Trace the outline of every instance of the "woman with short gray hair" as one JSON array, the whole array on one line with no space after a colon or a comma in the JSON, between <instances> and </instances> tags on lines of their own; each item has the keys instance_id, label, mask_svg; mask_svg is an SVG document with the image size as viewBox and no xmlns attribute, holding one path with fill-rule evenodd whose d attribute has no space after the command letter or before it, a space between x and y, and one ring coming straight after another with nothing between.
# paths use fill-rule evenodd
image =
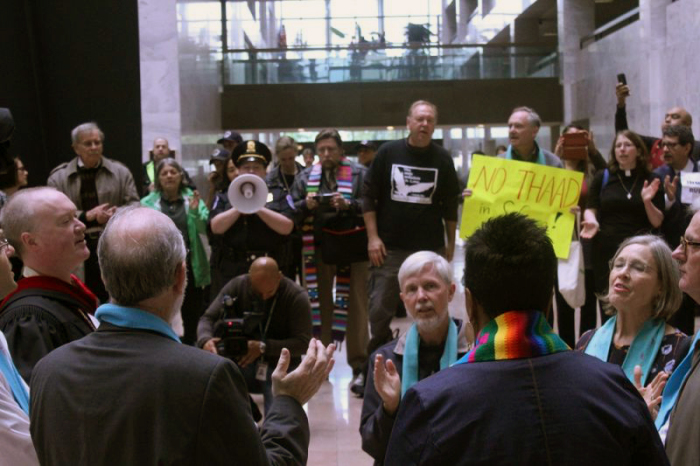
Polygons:
<instances>
[{"instance_id":1,"label":"woman with short gray hair","mask_svg":"<svg viewBox=\"0 0 700 466\"><path fill-rule=\"evenodd\" d=\"M193 344L196 340L196 330L199 319L204 310L203 288L211 283L209 263L201 236L206 234L206 226L209 215L209 211L197 192L186 186L183 168L173 158L167 158L159 162L156 169L154 186L156 190L140 200L142 205L160 211L171 218L180 231L187 247L187 262L188 282L182 309L182 316L184 327L184 335L182 339L184 343Z\"/></svg>"}]
</instances>

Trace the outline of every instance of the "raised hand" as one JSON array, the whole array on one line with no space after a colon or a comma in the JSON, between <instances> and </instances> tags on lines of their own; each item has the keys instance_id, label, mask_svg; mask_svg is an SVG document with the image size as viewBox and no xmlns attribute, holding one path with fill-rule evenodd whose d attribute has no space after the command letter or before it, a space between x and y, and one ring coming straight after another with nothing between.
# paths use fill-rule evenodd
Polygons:
<instances>
[{"instance_id":1,"label":"raised hand","mask_svg":"<svg viewBox=\"0 0 700 466\"><path fill-rule=\"evenodd\" d=\"M679 176L675 176L672 183L668 174L664 180L664 187L667 197L670 202L675 202L679 180Z\"/></svg>"},{"instance_id":2,"label":"raised hand","mask_svg":"<svg viewBox=\"0 0 700 466\"><path fill-rule=\"evenodd\" d=\"M581 222L582 229L580 235L582 238L589 239L593 238L597 234L599 230L599 223L595 220L585 221Z\"/></svg>"},{"instance_id":3,"label":"raised hand","mask_svg":"<svg viewBox=\"0 0 700 466\"><path fill-rule=\"evenodd\" d=\"M644 202L651 202L658 191L661 185L661 179L655 178L650 182L645 180L642 188L641 195Z\"/></svg>"},{"instance_id":4,"label":"raised hand","mask_svg":"<svg viewBox=\"0 0 700 466\"><path fill-rule=\"evenodd\" d=\"M620 83L616 84L616 94L618 106L623 107L626 103L626 99L630 94L630 90L628 85Z\"/></svg>"},{"instance_id":5,"label":"raised hand","mask_svg":"<svg viewBox=\"0 0 700 466\"><path fill-rule=\"evenodd\" d=\"M662 400L662 393L669 376L666 372L662 371L658 373L652 381L645 387L642 386L641 375L642 377L642 371L640 366L636 365L634 369L634 383L640 394L644 399L650 412L652 419L655 420Z\"/></svg>"},{"instance_id":6,"label":"raised hand","mask_svg":"<svg viewBox=\"0 0 700 466\"><path fill-rule=\"evenodd\" d=\"M305 357L300 365L292 373L287 373L291 357L288 349L284 348L281 353L277 366L272 375L272 390L274 396L289 396L296 399L302 405L309 401L327 378L334 365L333 354L335 350L335 344L330 344L327 348L318 340L312 337Z\"/></svg>"},{"instance_id":7,"label":"raised hand","mask_svg":"<svg viewBox=\"0 0 700 466\"><path fill-rule=\"evenodd\" d=\"M398 408L401 394L401 380L393 361L388 360L384 364L384 359L382 355L378 354L375 358L374 370L373 374L374 378L374 386L383 403L383 408L388 414L393 415Z\"/></svg>"}]
</instances>

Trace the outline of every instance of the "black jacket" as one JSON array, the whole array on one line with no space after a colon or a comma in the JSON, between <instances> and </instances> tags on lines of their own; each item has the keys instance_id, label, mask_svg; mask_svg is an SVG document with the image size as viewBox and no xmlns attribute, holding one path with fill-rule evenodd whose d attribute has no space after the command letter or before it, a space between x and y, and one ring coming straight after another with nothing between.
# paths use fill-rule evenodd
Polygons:
<instances>
[{"instance_id":1,"label":"black jacket","mask_svg":"<svg viewBox=\"0 0 700 466\"><path fill-rule=\"evenodd\" d=\"M99 329L87 337L57 349L36 365L31 385L31 434L41 465L144 465L305 464L308 450L309 432L307 417L297 401L289 397L276 397L260 432L252 419L245 382L239 371L231 361L196 348L180 344L155 332L125 328L102 322Z\"/></svg>"},{"instance_id":2,"label":"black jacket","mask_svg":"<svg viewBox=\"0 0 700 466\"><path fill-rule=\"evenodd\" d=\"M69 295L56 291L31 288L19 292L10 298L0 310L0 329L4 333L15 364L20 374L26 382L30 382L33 368L40 359L55 349L67 343L79 339L93 331L94 327L86 315L79 310L80 303Z\"/></svg>"},{"instance_id":3,"label":"black jacket","mask_svg":"<svg viewBox=\"0 0 700 466\"><path fill-rule=\"evenodd\" d=\"M664 449L644 401L619 367L578 352L565 351L541 357L458 364L442 371L414 385L402 400L387 451L386 464L393 465L559 465L635 466L668 464Z\"/></svg>"}]
</instances>

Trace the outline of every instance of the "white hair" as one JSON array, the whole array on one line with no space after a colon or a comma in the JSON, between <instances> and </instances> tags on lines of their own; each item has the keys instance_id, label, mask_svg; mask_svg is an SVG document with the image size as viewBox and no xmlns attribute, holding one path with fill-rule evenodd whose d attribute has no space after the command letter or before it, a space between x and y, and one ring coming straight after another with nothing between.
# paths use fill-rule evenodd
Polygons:
<instances>
[{"instance_id":1,"label":"white hair","mask_svg":"<svg viewBox=\"0 0 700 466\"><path fill-rule=\"evenodd\" d=\"M446 259L433 251L419 251L410 255L402 264L398 273L398 278L401 289L404 283L407 278L416 275L422 271L426 265L432 264L434 269L446 284L452 284L454 280L452 268Z\"/></svg>"}]
</instances>

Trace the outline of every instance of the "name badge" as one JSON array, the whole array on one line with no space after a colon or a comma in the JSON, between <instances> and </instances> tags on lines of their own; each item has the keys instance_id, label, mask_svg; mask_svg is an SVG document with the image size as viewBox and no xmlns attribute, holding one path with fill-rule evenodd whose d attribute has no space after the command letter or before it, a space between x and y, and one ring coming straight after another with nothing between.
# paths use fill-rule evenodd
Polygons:
<instances>
[{"instance_id":1,"label":"name badge","mask_svg":"<svg viewBox=\"0 0 700 466\"><path fill-rule=\"evenodd\" d=\"M256 364L256 379L264 382L268 379L267 378L268 363L263 361L258 361Z\"/></svg>"}]
</instances>

